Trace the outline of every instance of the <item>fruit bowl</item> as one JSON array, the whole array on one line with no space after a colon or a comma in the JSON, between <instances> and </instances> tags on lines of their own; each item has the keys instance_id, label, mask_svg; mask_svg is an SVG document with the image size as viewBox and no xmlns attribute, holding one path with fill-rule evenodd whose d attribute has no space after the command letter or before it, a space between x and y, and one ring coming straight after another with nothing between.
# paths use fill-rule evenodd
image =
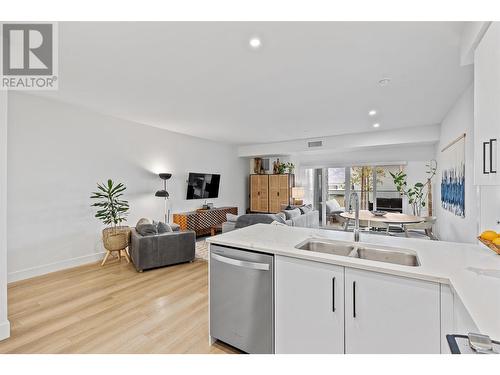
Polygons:
<instances>
[{"instance_id":1,"label":"fruit bowl","mask_svg":"<svg viewBox=\"0 0 500 375\"><path fill-rule=\"evenodd\" d=\"M496 252L496 253L500 255L500 246L496 245L491 241L484 239L479 236L480 237L477 237L480 242L481 242L492 250Z\"/></svg>"},{"instance_id":2,"label":"fruit bowl","mask_svg":"<svg viewBox=\"0 0 500 375\"><path fill-rule=\"evenodd\" d=\"M388 213L385 211L371 211L371 214L378 217L382 217L386 215Z\"/></svg>"}]
</instances>

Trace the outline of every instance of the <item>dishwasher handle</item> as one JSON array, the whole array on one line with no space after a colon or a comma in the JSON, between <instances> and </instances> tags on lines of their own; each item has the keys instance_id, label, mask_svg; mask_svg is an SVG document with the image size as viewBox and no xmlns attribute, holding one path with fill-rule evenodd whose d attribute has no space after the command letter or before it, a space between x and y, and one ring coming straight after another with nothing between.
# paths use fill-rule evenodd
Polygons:
<instances>
[{"instance_id":1,"label":"dishwasher handle","mask_svg":"<svg viewBox=\"0 0 500 375\"><path fill-rule=\"evenodd\" d=\"M267 263L262 263L245 261L226 257L213 253L212 252L211 256L214 260L232 265L249 269L260 270L268 271L270 269L270 265Z\"/></svg>"}]
</instances>

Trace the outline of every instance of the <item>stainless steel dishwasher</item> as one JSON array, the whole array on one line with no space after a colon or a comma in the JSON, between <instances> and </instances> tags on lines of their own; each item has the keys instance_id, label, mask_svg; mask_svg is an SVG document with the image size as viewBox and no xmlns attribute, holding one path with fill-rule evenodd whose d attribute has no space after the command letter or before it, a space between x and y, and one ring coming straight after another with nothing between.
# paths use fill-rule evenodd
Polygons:
<instances>
[{"instance_id":1,"label":"stainless steel dishwasher","mask_svg":"<svg viewBox=\"0 0 500 375\"><path fill-rule=\"evenodd\" d=\"M274 257L270 255L215 245L211 245L210 260L210 335L247 353L274 353L274 286L273 269Z\"/></svg>"}]
</instances>

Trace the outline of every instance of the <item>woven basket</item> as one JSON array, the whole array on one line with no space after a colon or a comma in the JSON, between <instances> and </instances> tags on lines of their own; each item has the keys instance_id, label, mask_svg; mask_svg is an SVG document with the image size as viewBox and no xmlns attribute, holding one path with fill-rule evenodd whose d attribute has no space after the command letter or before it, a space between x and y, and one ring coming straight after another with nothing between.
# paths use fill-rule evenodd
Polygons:
<instances>
[{"instance_id":1,"label":"woven basket","mask_svg":"<svg viewBox=\"0 0 500 375\"><path fill-rule=\"evenodd\" d=\"M103 235L103 243L106 250L111 251L116 251L125 249L129 245L130 232L130 228L126 226L119 226L114 228L105 228L102 233Z\"/></svg>"}]
</instances>

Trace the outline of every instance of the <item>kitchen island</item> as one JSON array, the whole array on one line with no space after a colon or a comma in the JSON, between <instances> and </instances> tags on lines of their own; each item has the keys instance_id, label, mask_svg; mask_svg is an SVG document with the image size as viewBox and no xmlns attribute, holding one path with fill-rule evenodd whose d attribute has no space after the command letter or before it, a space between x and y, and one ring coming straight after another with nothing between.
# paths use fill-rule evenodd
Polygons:
<instances>
[{"instance_id":1,"label":"kitchen island","mask_svg":"<svg viewBox=\"0 0 500 375\"><path fill-rule=\"evenodd\" d=\"M259 224L213 237L207 240L212 245L274 255L274 331L275 352L355 353L360 352L412 352L447 353L445 334L478 331L496 339L500 339L500 256L480 245L401 238L361 233L361 240L355 246L404 249L416 255L419 263L413 266L299 249L298 245L310 239L351 243L354 235L348 232ZM395 346L384 345L384 340L401 343ZM401 345L415 339L415 344Z\"/></svg>"}]
</instances>

